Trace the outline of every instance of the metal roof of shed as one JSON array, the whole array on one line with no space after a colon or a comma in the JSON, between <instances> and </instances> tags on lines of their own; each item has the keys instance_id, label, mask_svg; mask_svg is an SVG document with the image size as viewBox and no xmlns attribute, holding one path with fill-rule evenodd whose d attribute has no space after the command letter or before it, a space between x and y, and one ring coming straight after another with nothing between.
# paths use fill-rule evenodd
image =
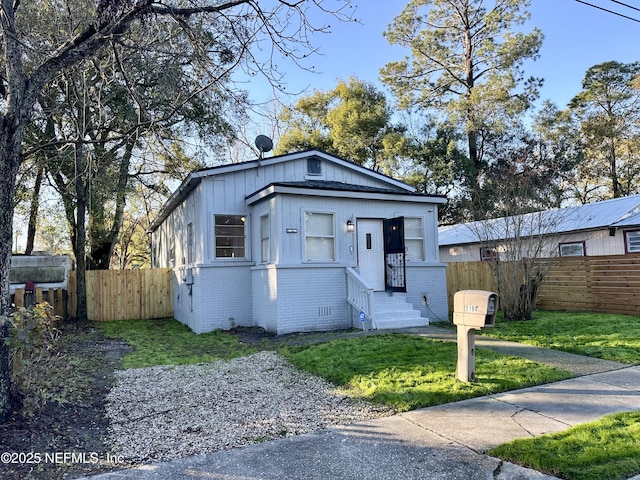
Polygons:
<instances>
[{"instance_id":1,"label":"metal roof of shed","mask_svg":"<svg viewBox=\"0 0 640 480\"><path fill-rule=\"evenodd\" d=\"M525 236L542 233L548 235L606 228L623 228L635 226L640 226L640 195L633 195L589 204L526 214L516 217L522 227L518 231L518 235ZM503 218L439 227L439 244L443 246L476 243L480 242L478 232L482 232L483 240L498 240L510 238L509 229L513 230L514 222L508 222Z\"/></svg>"}]
</instances>

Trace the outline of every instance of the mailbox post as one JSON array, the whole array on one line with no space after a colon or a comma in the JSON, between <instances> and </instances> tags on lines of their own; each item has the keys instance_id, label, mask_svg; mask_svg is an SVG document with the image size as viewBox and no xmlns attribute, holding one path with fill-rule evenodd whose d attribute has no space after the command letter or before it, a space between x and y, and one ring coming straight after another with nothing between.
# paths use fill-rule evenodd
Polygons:
<instances>
[{"instance_id":1,"label":"mailbox post","mask_svg":"<svg viewBox=\"0 0 640 480\"><path fill-rule=\"evenodd\" d=\"M479 290L463 290L454 293L454 306L453 321L457 328L457 348L458 352L457 375L458 381L469 382L475 380L475 330L494 326L496 310L497 310L498 295L492 292Z\"/></svg>"}]
</instances>

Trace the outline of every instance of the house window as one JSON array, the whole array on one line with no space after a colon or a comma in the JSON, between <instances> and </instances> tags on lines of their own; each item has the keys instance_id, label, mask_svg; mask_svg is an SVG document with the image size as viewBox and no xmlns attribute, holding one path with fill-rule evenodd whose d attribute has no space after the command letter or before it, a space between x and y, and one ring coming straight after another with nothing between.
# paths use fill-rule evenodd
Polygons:
<instances>
[{"instance_id":1,"label":"house window","mask_svg":"<svg viewBox=\"0 0 640 480\"><path fill-rule=\"evenodd\" d=\"M189 223L187 226L187 262L188 264L192 264L194 260L193 255L193 223Z\"/></svg>"},{"instance_id":2,"label":"house window","mask_svg":"<svg viewBox=\"0 0 640 480\"><path fill-rule=\"evenodd\" d=\"M321 164L321 160L317 158L310 158L308 159L307 160L307 174L310 175L321 175L322 173Z\"/></svg>"},{"instance_id":3,"label":"house window","mask_svg":"<svg viewBox=\"0 0 640 480\"><path fill-rule=\"evenodd\" d=\"M173 267L174 265L175 267L175 238L174 236L170 236L169 241L169 266Z\"/></svg>"},{"instance_id":4,"label":"house window","mask_svg":"<svg viewBox=\"0 0 640 480\"><path fill-rule=\"evenodd\" d=\"M264 215L260 217L260 225L261 257L261 262L266 263L270 261L270 224L269 215Z\"/></svg>"},{"instance_id":5,"label":"house window","mask_svg":"<svg viewBox=\"0 0 640 480\"><path fill-rule=\"evenodd\" d=\"M626 253L640 253L640 231L626 231L625 234L625 247Z\"/></svg>"},{"instance_id":6,"label":"house window","mask_svg":"<svg viewBox=\"0 0 640 480\"><path fill-rule=\"evenodd\" d=\"M559 243L559 252L561 257L574 257L585 256L585 242L572 242L570 243Z\"/></svg>"},{"instance_id":7,"label":"house window","mask_svg":"<svg viewBox=\"0 0 640 480\"><path fill-rule=\"evenodd\" d=\"M480 255L481 261L496 261L498 258L498 254L496 249L495 248L491 248L481 247L480 250Z\"/></svg>"},{"instance_id":8,"label":"house window","mask_svg":"<svg viewBox=\"0 0 640 480\"><path fill-rule=\"evenodd\" d=\"M215 215L215 258L245 258L246 230L245 225L246 219L246 215Z\"/></svg>"},{"instance_id":9,"label":"house window","mask_svg":"<svg viewBox=\"0 0 640 480\"><path fill-rule=\"evenodd\" d=\"M407 260L413 260L415 261L424 260L424 245L423 222L422 218L417 218L405 217L404 222L405 243L407 258Z\"/></svg>"},{"instance_id":10,"label":"house window","mask_svg":"<svg viewBox=\"0 0 640 480\"><path fill-rule=\"evenodd\" d=\"M305 257L307 261L331 261L335 260L335 242L334 215L331 213L325 213L305 212L304 216L305 220Z\"/></svg>"}]
</instances>

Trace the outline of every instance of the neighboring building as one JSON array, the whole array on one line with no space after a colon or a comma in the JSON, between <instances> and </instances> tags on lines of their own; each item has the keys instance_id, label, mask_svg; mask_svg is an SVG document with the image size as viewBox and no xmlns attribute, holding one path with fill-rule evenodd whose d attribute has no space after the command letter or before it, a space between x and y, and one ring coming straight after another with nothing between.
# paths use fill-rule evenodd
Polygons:
<instances>
[{"instance_id":1,"label":"neighboring building","mask_svg":"<svg viewBox=\"0 0 640 480\"><path fill-rule=\"evenodd\" d=\"M632 253L640 253L640 194L585 205L528 214L507 219L499 219L440 227L439 232L440 260L444 262L455 262L489 260L500 255L501 240L512 239L516 234L522 237L535 236L544 236L544 256L581 256L622 255Z\"/></svg>"},{"instance_id":2,"label":"neighboring building","mask_svg":"<svg viewBox=\"0 0 640 480\"><path fill-rule=\"evenodd\" d=\"M198 333L241 326L256 326L277 334L361 327L361 311L367 327L386 328L426 325L431 317L448 318L445 267L439 260L437 230L438 206L446 201L444 197L418 194L412 186L353 163L317 150L302 152L200 170L191 173L167 202L150 228L153 267L174 267L174 317Z\"/></svg>"}]
</instances>

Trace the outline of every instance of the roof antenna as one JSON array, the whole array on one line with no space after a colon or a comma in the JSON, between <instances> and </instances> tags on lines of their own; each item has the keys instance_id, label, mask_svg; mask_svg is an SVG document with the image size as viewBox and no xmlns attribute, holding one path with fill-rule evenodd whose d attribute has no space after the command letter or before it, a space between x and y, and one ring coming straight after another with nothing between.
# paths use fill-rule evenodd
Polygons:
<instances>
[{"instance_id":1,"label":"roof antenna","mask_svg":"<svg viewBox=\"0 0 640 480\"><path fill-rule=\"evenodd\" d=\"M264 157L264 153L272 150L273 146L273 141L268 137L264 135L258 135L255 140L255 145L258 149L260 151L260 155L259 160L262 160Z\"/></svg>"}]
</instances>

